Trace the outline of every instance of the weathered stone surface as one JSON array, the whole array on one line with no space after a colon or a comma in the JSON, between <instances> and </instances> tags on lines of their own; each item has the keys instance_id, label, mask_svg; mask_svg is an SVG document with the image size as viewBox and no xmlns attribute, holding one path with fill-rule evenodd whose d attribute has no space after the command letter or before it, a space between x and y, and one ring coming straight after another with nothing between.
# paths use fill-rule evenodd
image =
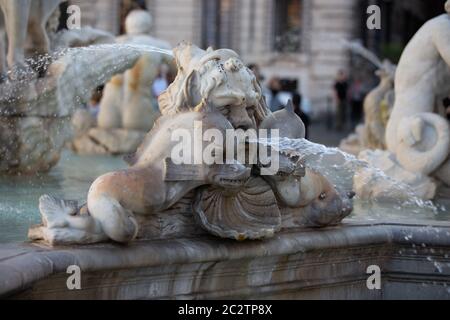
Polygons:
<instances>
[{"instance_id":1,"label":"weathered stone surface","mask_svg":"<svg viewBox=\"0 0 450 320\"><path fill-rule=\"evenodd\" d=\"M410 299L418 298L435 299L449 299L450 271L449 262L450 244L448 223L430 223L412 222L407 224L392 222L367 223L354 220L346 223L341 227L318 230L300 230L280 233L277 237L269 240L237 242L225 241L207 236L136 242L127 246L110 244L76 247L63 247L51 249L44 246L23 244L0 247L0 297L19 299L152 299L165 298L206 299L211 298L258 299ZM71 265L77 265L82 269L81 279L82 289L69 291L66 285L67 277L66 268ZM377 265L381 268L382 290L367 290L367 266Z\"/></svg>"}]
</instances>

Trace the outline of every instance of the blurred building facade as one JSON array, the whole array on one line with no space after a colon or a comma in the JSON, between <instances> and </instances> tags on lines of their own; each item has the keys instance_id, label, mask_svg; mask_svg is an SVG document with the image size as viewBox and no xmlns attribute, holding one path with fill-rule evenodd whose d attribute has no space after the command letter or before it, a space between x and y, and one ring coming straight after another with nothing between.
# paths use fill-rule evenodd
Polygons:
<instances>
[{"instance_id":1,"label":"blurred building facade","mask_svg":"<svg viewBox=\"0 0 450 320\"><path fill-rule=\"evenodd\" d=\"M70 3L80 5L82 12L82 23L118 34L123 32L123 24L125 16L131 9L141 7L150 11L154 19L152 35L170 42L174 46L181 41L189 41L202 47L227 47L236 50L247 64L258 64L267 81L273 76L296 81L297 89L311 102L317 113L326 110L336 73L340 69L349 70L351 55L342 45L342 39L360 39L368 47L382 57L387 57L395 61L411 37L424 22L443 11L445 0L251 0L71 0ZM380 5L382 15L382 30L368 30L366 26L367 7L372 4Z\"/></svg>"},{"instance_id":2,"label":"blurred building facade","mask_svg":"<svg viewBox=\"0 0 450 320\"><path fill-rule=\"evenodd\" d=\"M358 0L148 0L144 1L128 0L71 0L70 3L79 5L82 13L82 25L89 25L118 34L123 30L123 18L131 8L144 7L150 11L154 19L153 36L169 41L174 46L181 41L186 40L205 48L209 46L231 48L237 51L246 63L257 63L266 79L276 76L297 81L298 88L312 103L318 109L325 107L326 97L330 95L334 77L339 69L347 69L349 62L349 56L340 43L340 39L350 39L354 37L357 25L356 8Z\"/></svg>"},{"instance_id":3,"label":"blurred building facade","mask_svg":"<svg viewBox=\"0 0 450 320\"><path fill-rule=\"evenodd\" d=\"M424 23L432 18L444 13L444 7L446 0L410 0L406 1L402 0L360 0L357 9L363 17L368 6L374 4L379 6L382 14L381 16L382 26L381 30L369 30L362 26L358 28L359 31L358 38L362 40L363 44L378 55L389 59L396 63L398 60L404 48L411 38ZM360 21L361 25L366 22Z\"/></svg>"}]
</instances>

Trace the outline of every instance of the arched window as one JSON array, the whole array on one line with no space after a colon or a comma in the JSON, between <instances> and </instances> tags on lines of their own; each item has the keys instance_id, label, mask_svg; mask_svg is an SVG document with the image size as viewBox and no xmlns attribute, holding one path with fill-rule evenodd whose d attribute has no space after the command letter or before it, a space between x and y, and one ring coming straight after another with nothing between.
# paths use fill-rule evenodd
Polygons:
<instances>
[{"instance_id":1,"label":"arched window","mask_svg":"<svg viewBox=\"0 0 450 320\"><path fill-rule=\"evenodd\" d=\"M274 0L274 28L273 49L278 52L299 52L301 47L302 11L302 0Z\"/></svg>"},{"instance_id":2,"label":"arched window","mask_svg":"<svg viewBox=\"0 0 450 320\"><path fill-rule=\"evenodd\" d=\"M215 48L232 48L233 24L233 10L234 0L202 0L202 47L206 48L212 46Z\"/></svg>"}]
</instances>

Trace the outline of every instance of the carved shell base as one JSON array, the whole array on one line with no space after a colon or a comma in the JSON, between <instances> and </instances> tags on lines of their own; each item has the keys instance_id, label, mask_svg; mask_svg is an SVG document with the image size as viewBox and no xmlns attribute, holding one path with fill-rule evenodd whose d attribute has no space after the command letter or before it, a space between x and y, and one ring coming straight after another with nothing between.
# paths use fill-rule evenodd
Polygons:
<instances>
[{"instance_id":1,"label":"carved shell base","mask_svg":"<svg viewBox=\"0 0 450 320\"><path fill-rule=\"evenodd\" d=\"M201 226L209 232L220 237L233 239L241 241L248 239L254 240L273 237L274 233L281 229L281 214L277 204L276 198L269 185L262 178L251 178L242 189L232 193L221 188L215 187L208 187L200 189L193 204L193 209L194 215Z\"/></svg>"}]
</instances>

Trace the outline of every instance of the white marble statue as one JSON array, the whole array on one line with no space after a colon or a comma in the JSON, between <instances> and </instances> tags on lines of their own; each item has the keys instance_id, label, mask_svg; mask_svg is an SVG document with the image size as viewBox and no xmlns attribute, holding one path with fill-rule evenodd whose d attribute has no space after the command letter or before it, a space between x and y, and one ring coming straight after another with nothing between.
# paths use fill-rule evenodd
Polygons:
<instances>
[{"instance_id":1,"label":"white marble statue","mask_svg":"<svg viewBox=\"0 0 450 320\"><path fill-rule=\"evenodd\" d=\"M182 229L193 220L204 230L216 236L238 240L270 238L283 227L289 228L304 227L322 227L337 224L352 212L352 193L342 193L320 172L303 166L299 155L291 155L289 149L275 150L282 160L271 176L263 176L263 164L259 161L252 164L249 159L224 163L219 151L224 155L229 147L224 139L214 139L214 153L218 162L193 164L192 160L203 154L210 141L204 141L192 149L193 159L187 159L187 163L175 164L172 151L180 144L172 135L178 128L192 138L200 122L205 132L211 129L223 137L239 129L275 129L286 138L304 139L304 126L291 107L273 114L268 109L255 76L242 62L238 55L232 50L224 49L205 51L191 44L182 43L173 51L178 67L178 77L160 97L162 116L156 123L134 155L127 157L130 167L124 170L109 173L100 177L92 184L88 194L86 206L79 207L75 202L60 200L46 195L39 200L43 224L30 229L29 237L33 240L42 240L50 245L67 244L84 244L112 240L122 243L128 243L141 236L149 225L172 224L171 228ZM180 211L180 202L189 203L187 211ZM283 225L283 214L289 215L290 222ZM155 230L149 237L157 237L160 231ZM266 148L263 144L258 144L258 148ZM180 220L180 213L186 217ZM305 151L299 147L298 152Z\"/></svg>"},{"instance_id":2,"label":"white marble statue","mask_svg":"<svg viewBox=\"0 0 450 320\"><path fill-rule=\"evenodd\" d=\"M362 151L368 149L386 149L385 136L387 122L394 103L395 97L394 88L395 66L388 61L384 61L380 68L376 71L376 75L380 78L380 84L367 94L364 100L364 124L357 126L355 132L341 142L339 149L356 156Z\"/></svg>"},{"instance_id":3,"label":"white marble statue","mask_svg":"<svg viewBox=\"0 0 450 320\"><path fill-rule=\"evenodd\" d=\"M383 62L383 68L377 70L376 74L380 79L380 84L365 97L364 104L365 123L363 140L365 146L371 149L385 149L386 147L385 136L386 126L391 110L390 99L390 95L394 95L394 87L395 69L397 68L388 61Z\"/></svg>"},{"instance_id":4,"label":"white marble statue","mask_svg":"<svg viewBox=\"0 0 450 320\"><path fill-rule=\"evenodd\" d=\"M116 77L107 84L104 91L104 98L100 105L100 111L98 121L98 127L104 129L121 128L130 130L149 131L152 127L154 122L159 116L151 88L154 80L157 76L159 67L163 62L163 55L149 52L144 54L132 69L128 70L121 78ZM141 10L134 10L127 16L125 24L126 34L117 38L117 43L133 46L137 46L146 45L164 49L170 49L170 45L163 41L154 38L149 35L152 25L152 20L151 16L147 11ZM122 82L121 86L118 82Z\"/></svg>"},{"instance_id":5,"label":"white marble statue","mask_svg":"<svg viewBox=\"0 0 450 320\"><path fill-rule=\"evenodd\" d=\"M396 100L386 130L386 140L388 150L396 155L398 162L407 170L413 172L419 172L425 175L433 174L443 165L448 169L449 139L449 128L442 102L450 93L450 1L447 1L446 6L447 13L439 16L427 22L416 34L406 47L399 62L395 80L395 88ZM437 174L438 178L450 186L450 174L444 170L443 174Z\"/></svg>"},{"instance_id":6,"label":"white marble statue","mask_svg":"<svg viewBox=\"0 0 450 320\"><path fill-rule=\"evenodd\" d=\"M435 198L436 192L441 185L450 185L450 161L448 157L450 149L450 129L443 105L443 100L450 95L450 1L446 1L446 13L428 21L416 34L405 48L396 70L395 83L395 102L386 127L386 151L366 152L361 153L359 157L398 181L407 184L416 196L426 200ZM387 189L382 185L378 185L377 179L373 179L370 173L364 171L364 179L355 177L355 190L368 189L373 194L373 190L380 190Z\"/></svg>"}]
</instances>

